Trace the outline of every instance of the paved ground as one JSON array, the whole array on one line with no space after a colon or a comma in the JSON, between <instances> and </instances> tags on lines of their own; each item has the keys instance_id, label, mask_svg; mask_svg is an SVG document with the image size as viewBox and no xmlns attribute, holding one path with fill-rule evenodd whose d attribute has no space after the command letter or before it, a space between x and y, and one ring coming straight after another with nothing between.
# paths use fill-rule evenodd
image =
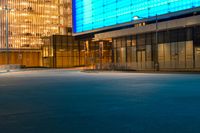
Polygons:
<instances>
[{"instance_id":1,"label":"paved ground","mask_svg":"<svg viewBox=\"0 0 200 133\"><path fill-rule=\"evenodd\" d=\"M200 75L187 74L153 74L131 73L113 73L109 72L99 73L82 73L77 71L55 70L41 71L5 73L0 73L0 132L3 133L200 133Z\"/></svg>"}]
</instances>

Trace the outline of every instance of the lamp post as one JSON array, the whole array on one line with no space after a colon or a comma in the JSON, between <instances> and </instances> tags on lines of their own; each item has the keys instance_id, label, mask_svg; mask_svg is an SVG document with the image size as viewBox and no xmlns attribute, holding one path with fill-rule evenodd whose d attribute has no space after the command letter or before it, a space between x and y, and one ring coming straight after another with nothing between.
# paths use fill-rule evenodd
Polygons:
<instances>
[{"instance_id":1,"label":"lamp post","mask_svg":"<svg viewBox=\"0 0 200 133\"><path fill-rule=\"evenodd\" d=\"M159 70L158 57L158 29L159 31L158 26L158 16L156 13L156 19L155 17L156 21L156 29L155 33L156 31L155 42L155 46L153 47L155 51L153 55L154 55L154 70L157 71ZM145 17L135 16L134 15L133 20L144 19L148 19Z\"/></svg>"},{"instance_id":2,"label":"lamp post","mask_svg":"<svg viewBox=\"0 0 200 133\"><path fill-rule=\"evenodd\" d=\"M5 22L6 26L5 24L6 30L6 40L5 38L6 43L6 47L7 59L6 58L7 62L7 72L11 71L10 70L9 65L10 64L9 59L9 31L8 16L8 12L12 9L8 8L8 7L7 3L4 8L0 8L1 12L3 9L5 11L5 15L6 19Z\"/></svg>"},{"instance_id":3,"label":"lamp post","mask_svg":"<svg viewBox=\"0 0 200 133\"><path fill-rule=\"evenodd\" d=\"M155 62L154 67L156 71L159 71L159 67L158 58L158 16L156 13L156 41L155 39L156 43L155 41L155 48L154 46L155 50L155 53L154 58Z\"/></svg>"},{"instance_id":4,"label":"lamp post","mask_svg":"<svg viewBox=\"0 0 200 133\"><path fill-rule=\"evenodd\" d=\"M103 50L104 42L100 42L99 47L99 54L100 66L100 70L104 69L103 68Z\"/></svg>"},{"instance_id":5,"label":"lamp post","mask_svg":"<svg viewBox=\"0 0 200 133\"><path fill-rule=\"evenodd\" d=\"M8 10L9 10L7 5L5 5L6 17L6 44L7 58L7 66L8 64L7 68L7 72L9 72L10 71L9 66L10 62L9 64L9 40L8 36L9 38L8 34L9 36L8 29L9 31L8 26Z\"/></svg>"}]
</instances>

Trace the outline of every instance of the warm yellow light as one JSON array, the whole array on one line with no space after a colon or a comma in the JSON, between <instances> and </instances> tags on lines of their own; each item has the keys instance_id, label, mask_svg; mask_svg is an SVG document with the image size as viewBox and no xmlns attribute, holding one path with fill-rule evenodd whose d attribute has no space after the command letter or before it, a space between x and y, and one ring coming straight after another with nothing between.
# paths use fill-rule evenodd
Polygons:
<instances>
[{"instance_id":1,"label":"warm yellow light","mask_svg":"<svg viewBox=\"0 0 200 133\"><path fill-rule=\"evenodd\" d=\"M23 2L20 3L20 5L28 5L28 3L23 1Z\"/></svg>"},{"instance_id":2,"label":"warm yellow light","mask_svg":"<svg viewBox=\"0 0 200 133\"><path fill-rule=\"evenodd\" d=\"M41 37L46 36L50 36L54 34L59 34L63 31L58 29L60 29L66 27L66 25L62 27L58 26L62 23L59 20L60 15L61 17L60 10L65 8L63 4L58 4L58 0L52 0L51 2L48 0L42 0L44 1L38 0L8 0L8 5L9 5L8 9L9 27L9 44L14 48L19 48L23 46L23 48L27 47L31 47L40 48L40 46L44 43L41 38ZM0 6L0 13L2 11L1 10L5 10L5 3ZM5 19L0 19L0 25L1 25L5 24ZM0 48L4 48L6 46L0 44ZM5 38L5 35L2 35L2 39L1 37L0 40Z\"/></svg>"}]
</instances>

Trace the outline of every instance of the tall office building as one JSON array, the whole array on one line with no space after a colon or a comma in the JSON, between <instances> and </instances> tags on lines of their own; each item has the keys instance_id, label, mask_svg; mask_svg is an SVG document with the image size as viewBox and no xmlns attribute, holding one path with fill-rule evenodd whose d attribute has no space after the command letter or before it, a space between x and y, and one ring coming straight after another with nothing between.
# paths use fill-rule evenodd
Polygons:
<instances>
[{"instance_id":1,"label":"tall office building","mask_svg":"<svg viewBox=\"0 0 200 133\"><path fill-rule=\"evenodd\" d=\"M42 66L41 59L41 47L44 43L43 38L53 35L65 35L68 31L67 27L71 27L71 5L69 0L1 0L0 3L0 60L0 64L7 64L6 56L9 56L9 64L20 64L28 66ZM8 50L6 45L6 29L8 31ZM8 19L8 28L6 28L6 19ZM9 50L9 55L6 51ZM8 11L6 15L6 10ZM7 9L6 8L7 5Z\"/></svg>"},{"instance_id":2,"label":"tall office building","mask_svg":"<svg viewBox=\"0 0 200 133\"><path fill-rule=\"evenodd\" d=\"M78 38L82 38L82 45L88 44L92 46L95 43L99 43L100 50L104 51L104 47L111 43L112 47L112 61L104 62L103 67L110 69L120 69L143 70L177 70L179 71L200 70L200 0L73 0L73 34Z\"/></svg>"}]
</instances>

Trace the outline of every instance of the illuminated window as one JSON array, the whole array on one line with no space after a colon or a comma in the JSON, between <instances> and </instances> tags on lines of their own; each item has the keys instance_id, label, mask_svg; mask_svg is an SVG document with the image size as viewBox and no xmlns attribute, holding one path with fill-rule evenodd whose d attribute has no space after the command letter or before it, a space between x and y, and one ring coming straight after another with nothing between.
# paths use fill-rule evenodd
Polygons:
<instances>
[{"instance_id":1,"label":"illuminated window","mask_svg":"<svg viewBox=\"0 0 200 133\"><path fill-rule=\"evenodd\" d=\"M19 48L27 48L36 49L40 48L43 43L44 43L42 39L44 37L45 37L57 34L66 34L65 29L66 31L66 27L71 27L71 12L69 8L71 3L69 0L5 0L0 0L0 8L4 8L6 4L7 4L10 9L12 9L13 10L8 12L9 32L9 47L14 49ZM5 25L6 19L5 10L0 10L0 48L5 48L5 29L6 31Z\"/></svg>"}]
</instances>

